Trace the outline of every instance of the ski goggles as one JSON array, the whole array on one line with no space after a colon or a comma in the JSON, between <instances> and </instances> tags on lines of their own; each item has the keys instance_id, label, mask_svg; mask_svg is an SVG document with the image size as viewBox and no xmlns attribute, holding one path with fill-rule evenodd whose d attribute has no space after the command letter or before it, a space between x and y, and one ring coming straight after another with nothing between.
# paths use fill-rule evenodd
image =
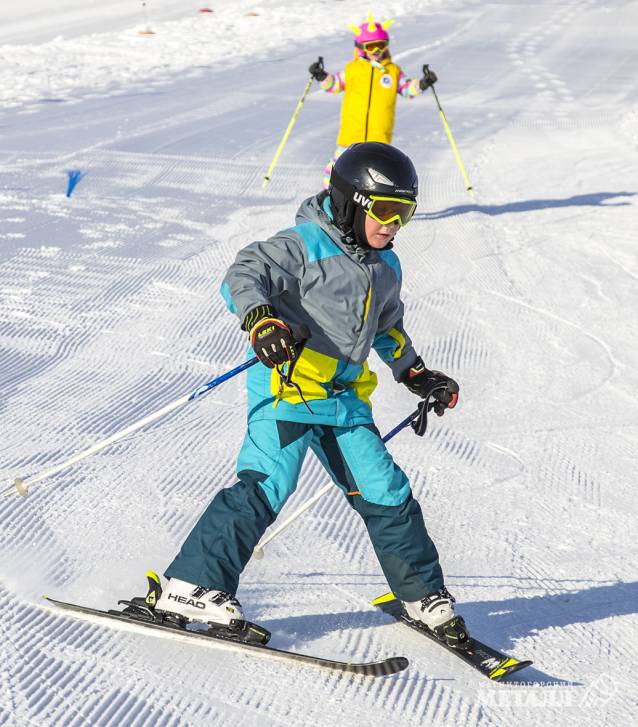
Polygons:
<instances>
[{"instance_id":1,"label":"ski goggles","mask_svg":"<svg viewBox=\"0 0 638 727\"><path fill-rule=\"evenodd\" d=\"M377 222L384 225L388 225L396 221L403 227L411 220L417 205L415 199L377 196L375 195L370 195L371 204L365 207L365 212Z\"/></svg>"},{"instance_id":2,"label":"ski goggles","mask_svg":"<svg viewBox=\"0 0 638 727\"><path fill-rule=\"evenodd\" d=\"M374 40L372 41L363 42L358 45L366 51L373 53L385 50L388 46L388 41L384 40Z\"/></svg>"}]
</instances>

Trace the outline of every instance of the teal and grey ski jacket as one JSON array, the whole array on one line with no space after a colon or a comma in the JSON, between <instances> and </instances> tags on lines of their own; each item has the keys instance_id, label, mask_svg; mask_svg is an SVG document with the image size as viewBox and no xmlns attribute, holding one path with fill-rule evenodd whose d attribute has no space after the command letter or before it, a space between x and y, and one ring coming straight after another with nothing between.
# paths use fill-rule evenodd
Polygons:
<instances>
[{"instance_id":1,"label":"teal and grey ski jacket","mask_svg":"<svg viewBox=\"0 0 638 727\"><path fill-rule=\"evenodd\" d=\"M248 420L273 419L340 426L372 423L370 396L378 380L366 361L372 347L389 366L396 380L418 358L403 327L403 304L400 298L401 265L393 250L364 250L344 242L342 233L333 222L328 198L324 193L304 201L298 211L295 226L279 232L268 240L254 242L239 251L222 284L222 294L230 310L243 321L247 313L259 305L270 304L292 329L305 324L312 335L294 369L292 379L300 388L312 412L305 405L296 387L283 385L277 372L259 363L248 370Z\"/></svg>"}]
</instances>

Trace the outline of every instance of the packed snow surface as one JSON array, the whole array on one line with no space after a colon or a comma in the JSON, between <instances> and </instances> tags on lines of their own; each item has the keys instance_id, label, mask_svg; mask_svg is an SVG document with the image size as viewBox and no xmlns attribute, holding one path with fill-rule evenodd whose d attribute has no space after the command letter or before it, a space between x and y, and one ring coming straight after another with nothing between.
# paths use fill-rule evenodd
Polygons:
<instances>
[{"instance_id":1,"label":"packed snow surface","mask_svg":"<svg viewBox=\"0 0 638 727\"><path fill-rule=\"evenodd\" d=\"M335 489L267 547L265 559L249 563L238 594L248 616L273 631L273 646L363 662L394 654L409 657L409 670L380 680L342 676L76 620L42 607L42 594L104 608L144 590L146 569L163 570L214 493L231 484L246 421L242 377L34 487L25 500L12 489L14 478L35 476L170 403L244 360L247 339L217 293L222 278L239 247L293 224L297 204L318 190L323 166L335 147L340 100L312 88L268 188L260 184L307 80L307 66L321 54L329 70L341 69L353 52L348 22L362 22L369 2L272 0L123 2L25 0L0 7L0 725L367 725L630 725L638 721L634 666L638 647L635 467L638 438L637 200L638 186L638 4L634 1L505 2L398 0L371 6L378 19L397 18L391 30L394 58L413 76L428 62L439 76L437 91L477 196L468 197L431 93L410 102L398 99L395 143L414 158L422 188L415 220L396 239L404 276L405 324L428 365L451 373L462 385L458 409L432 421L423 441L405 430L388 446L411 480L461 612L477 637L535 665L508 684L491 684L453 657L373 609L370 600L388 590L363 527ZM373 356L381 382L373 400L379 428L386 432L414 408L414 399ZM283 519L326 483L326 474L310 456ZM80 178L70 197L65 195L72 174Z\"/></svg>"}]
</instances>

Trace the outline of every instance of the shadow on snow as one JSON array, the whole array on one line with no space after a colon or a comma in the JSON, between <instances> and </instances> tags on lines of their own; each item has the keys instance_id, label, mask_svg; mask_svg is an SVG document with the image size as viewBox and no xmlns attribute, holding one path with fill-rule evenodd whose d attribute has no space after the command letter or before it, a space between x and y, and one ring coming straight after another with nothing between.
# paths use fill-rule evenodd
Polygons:
<instances>
[{"instance_id":1,"label":"shadow on snow","mask_svg":"<svg viewBox=\"0 0 638 727\"><path fill-rule=\"evenodd\" d=\"M614 193L601 192L590 194L577 195L564 199L544 199L528 200L498 205L489 205L473 204L459 205L435 212L429 212L415 213L413 220L432 220L456 216L472 212L477 212L491 216L513 213L526 212L544 209L568 207L610 207L627 206L632 203L628 201L619 201L612 203L607 202L612 199L633 197L637 193L623 192Z\"/></svg>"},{"instance_id":2,"label":"shadow on snow","mask_svg":"<svg viewBox=\"0 0 638 727\"><path fill-rule=\"evenodd\" d=\"M510 653L517 640L532 636L545 629L580 625L608 618L638 613L638 580L588 588L582 590L528 597L521 596L507 599L460 603L458 609L465 619L471 632L479 639L498 649ZM287 617L280 619L263 620L259 622L274 634L273 645L283 648L304 641L312 641L330 633L345 630L374 628L395 622L380 611L353 611L322 613ZM532 668L524 673L534 681L560 681ZM585 635L572 631L575 653L579 648L579 640ZM527 654L517 653L518 658L527 658Z\"/></svg>"}]
</instances>

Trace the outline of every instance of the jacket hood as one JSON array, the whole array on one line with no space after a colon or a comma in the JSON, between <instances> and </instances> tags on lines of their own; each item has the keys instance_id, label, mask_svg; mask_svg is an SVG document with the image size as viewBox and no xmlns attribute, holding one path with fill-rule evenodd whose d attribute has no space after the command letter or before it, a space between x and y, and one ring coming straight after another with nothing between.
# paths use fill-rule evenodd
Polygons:
<instances>
[{"instance_id":1,"label":"jacket hood","mask_svg":"<svg viewBox=\"0 0 638 727\"><path fill-rule=\"evenodd\" d=\"M342 250L348 254L362 260L369 254L376 255L379 251L367 246L358 245L354 238L344 233L333 221L329 195L327 191L322 191L318 195L308 198L301 203L296 215L296 224L311 223L320 226ZM393 247L393 240L383 249L390 251Z\"/></svg>"},{"instance_id":2,"label":"jacket hood","mask_svg":"<svg viewBox=\"0 0 638 727\"><path fill-rule=\"evenodd\" d=\"M345 237L343 231L337 227L333 221L328 192L322 191L318 195L308 198L301 203L296 215L296 224L311 223L318 225L341 249L351 254L354 252L353 247L353 243L349 243Z\"/></svg>"}]
</instances>

